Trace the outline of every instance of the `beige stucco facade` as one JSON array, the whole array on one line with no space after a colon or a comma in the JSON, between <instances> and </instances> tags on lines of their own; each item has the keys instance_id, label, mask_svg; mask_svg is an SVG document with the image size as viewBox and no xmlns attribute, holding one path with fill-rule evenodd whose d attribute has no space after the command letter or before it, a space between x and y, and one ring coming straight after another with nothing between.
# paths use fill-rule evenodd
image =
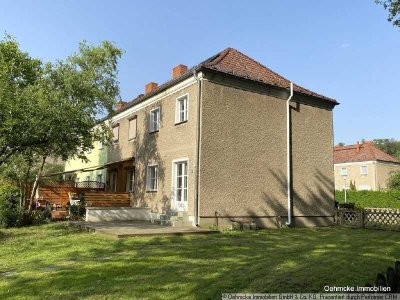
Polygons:
<instances>
[{"instance_id":1,"label":"beige stucco facade","mask_svg":"<svg viewBox=\"0 0 400 300\"><path fill-rule=\"evenodd\" d=\"M287 215L286 136L286 91L276 91L263 89L256 85L242 82L230 81L225 78L215 76L203 84L200 173L200 216L203 222L215 223L218 215L218 222L226 222L233 218L254 217L260 226L279 226L285 223ZM304 99L294 97L291 109L293 198L293 214L296 225L324 225L331 224L334 211L334 197L332 139L332 110L304 104Z\"/></svg>"},{"instance_id":2,"label":"beige stucco facade","mask_svg":"<svg viewBox=\"0 0 400 300\"><path fill-rule=\"evenodd\" d=\"M334 165L335 181L335 188L342 191L345 187L350 188L350 181L355 184L356 190L383 190L387 189L387 181L390 176L390 173L394 171L400 171L400 164L390 162L376 161L365 161L361 162L356 162L338 163ZM367 173L364 171L367 170Z\"/></svg>"},{"instance_id":3,"label":"beige stucco facade","mask_svg":"<svg viewBox=\"0 0 400 300\"><path fill-rule=\"evenodd\" d=\"M188 214L195 223L196 202L198 204L199 225L227 224L230 219L248 217L255 219L259 226L282 226L287 219L286 168L286 100L289 95L288 91L226 76L204 73L200 75L201 84L192 76L119 113L107 121L110 125L119 127L118 141L107 147L107 166L104 170L108 186L111 172L117 172L117 191L125 191L128 171L135 169L135 187L131 197L133 207L150 207L153 212L165 213L174 208L175 173L174 162L182 160L188 161ZM332 223L334 211L334 200L332 108L315 99L295 94L291 106L291 148L293 185L293 208L294 224L301 226L328 225ZM179 124L175 123L176 99L183 95L188 95L188 121ZM146 190L147 170L148 165L158 165L158 187L156 191ZM149 112L159 106L161 113L159 132L149 133ZM137 127L136 139L128 140L129 121L136 117ZM198 203L196 199L196 174L198 174ZM197 148L199 152L199 167L197 167Z\"/></svg>"}]
</instances>

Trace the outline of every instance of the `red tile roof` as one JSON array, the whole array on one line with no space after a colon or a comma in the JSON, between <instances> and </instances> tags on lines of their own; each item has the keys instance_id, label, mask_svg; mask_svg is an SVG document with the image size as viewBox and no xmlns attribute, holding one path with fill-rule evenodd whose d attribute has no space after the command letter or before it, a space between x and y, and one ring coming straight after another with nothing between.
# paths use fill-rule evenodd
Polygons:
<instances>
[{"instance_id":1,"label":"red tile roof","mask_svg":"<svg viewBox=\"0 0 400 300\"><path fill-rule=\"evenodd\" d=\"M359 144L344 146L334 146L334 164L351 162L374 161L380 161L391 162L400 164L400 160L386 153L379 149L370 141Z\"/></svg>"},{"instance_id":2,"label":"red tile roof","mask_svg":"<svg viewBox=\"0 0 400 300\"><path fill-rule=\"evenodd\" d=\"M189 69L179 77L170 80L158 86L158 88L151 92L137 97L122 108L116 111L118 113L123 111L135 105L177 83L193 75L193 71L199 71L203 69L210 70L259 82L287 89L290 87L290 81L246 55L235 49L231 48L227 48L197 65ZM319 94L304 88L294 83L294 91L301 94L318 98L334 105L339 104L336 100Z\"/></svg>"},{"instance_id":3,"label":"red tile roof","mask_svg":"<svg viewBox=\"0 0 400 300\"><path fill-rule=\"evenodd\" d=\"M206 68L248 79L288 89L290 86L290 81L246 55L235 49L231 48L227 48L221 52L198 65ZM336 102L334 99L324 96L304 88L294 83L294 91L303 94L331 101Z\"/></svg>"}]
</instances>

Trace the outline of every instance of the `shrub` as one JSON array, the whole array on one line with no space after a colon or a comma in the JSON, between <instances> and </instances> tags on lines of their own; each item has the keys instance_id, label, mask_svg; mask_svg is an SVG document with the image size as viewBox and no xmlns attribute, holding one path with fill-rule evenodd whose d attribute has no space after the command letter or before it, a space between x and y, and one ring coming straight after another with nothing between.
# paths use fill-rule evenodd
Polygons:
<instances>
[{"instance_id":1,"label":"shrub","mask_svg":"<svg viewBox=\"0 0 400 300\"><path fill-rule=\"evenodd\" d=\"M347 203L354 203L356 208L391 208L400 208L400 191L355 191L347 190ZM336 191L335 193L336 199L339 203L344 203L344 191Z\"/></svg>"},{"instance_id":2,"label":"shrub","mask_svg":"<svg viewBox=\"0 0 400 300\"><path fill-rule=\"evenodd\" d=\"M33 211L29 212L19 207L18 200L20 196L18 188L14 186L7 184L2 184L0 187L0 227L4 227L6 228L13 227L17 227L42 224L49 222L48 213L45 211Z\"/></svg>"},{"instance_id":3,"label":"shrub","mask_svg":"<svg viewBox=\"0 0 400 300\"><path fill-rule=\"evenodd\" d=\"M398 172L391 172L389 179L387 181L387 185L389 189L394 190L399 190L400 192L400 171L396 171Z\"/></svg>"},{"instance_id":4,"label":"shrub","mask_svg":"<svg viewBox=\"0 0 400 300\"><path fill-rule=\"evenodd\" d=\"M78 205L71 205L69 208L69 212L72 219L78 219L84 216L86 211L85 206L81 204L76 204Z\"/></svg>"}]
</instances>

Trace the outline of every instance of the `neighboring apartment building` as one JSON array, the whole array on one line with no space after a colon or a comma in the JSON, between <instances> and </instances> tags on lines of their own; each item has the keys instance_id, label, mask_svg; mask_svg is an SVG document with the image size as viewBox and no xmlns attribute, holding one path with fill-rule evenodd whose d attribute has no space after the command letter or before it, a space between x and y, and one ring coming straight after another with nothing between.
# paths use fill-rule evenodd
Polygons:
<instances>
[{"instance_id":1,"label":"neighboring apartment building","mask_svg":"<svg viewBox=\"0 0 400 300\"><path fill-rule=\"evenodd\" d=\"M387 181L392 171L400 171L400 161L379 149L371 141L360 143L354 145L342 146L334 146L334 159L335 185L336 189L341 190L346 188L350 188L350 181L354 184L357 190L383 190L387 188Z\"/></svg>"},{"instance_id":2,"label":"neighboring apartment building","mask_svg":"<svg viewBox=\"0 0 400 300\"><path fill-rule=\"evenodd\" d=\"M235 49L228 48L190 69L182 64L174 68L171 80L159 86L153 82L146 85L145 93L119 109L113 117L103 121L110 123L114 137L113 144L106 149L106 161L92 161L89 170L102 170L108 192L132 191L132 206L149 207L155 212L169 212L186 211L195 225L215 224L217 216L220 225L234 218L252 217L261 226L272 226L285 222L288 217L286 159L287 148L286 106L290 93L290 82L286 79ZM333 138L332 111L337 102L295 84L293 88L294 94L290 104L291 166L292 213L295 225L328 225L332 223L334 212ZM69 168L78 166L80 162L69 161Z\"/></svg>"}]
</instances>

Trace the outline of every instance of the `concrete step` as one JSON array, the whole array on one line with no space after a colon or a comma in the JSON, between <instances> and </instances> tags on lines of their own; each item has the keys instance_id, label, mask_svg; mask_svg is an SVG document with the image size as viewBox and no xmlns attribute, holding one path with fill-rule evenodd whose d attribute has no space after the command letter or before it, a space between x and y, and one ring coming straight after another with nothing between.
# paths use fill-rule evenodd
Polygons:
<instances>
[{"instance_id":1,"label":"concrete step","mask_svg":"<svg viewBox=\"0 0 400 300\"><path fill-rule=\"evenodd\" d=\"M193 227L193 223L188 221L172 221L171 224L172 222L171 226L174 227Z\"/></svg>"}]
</instances>

